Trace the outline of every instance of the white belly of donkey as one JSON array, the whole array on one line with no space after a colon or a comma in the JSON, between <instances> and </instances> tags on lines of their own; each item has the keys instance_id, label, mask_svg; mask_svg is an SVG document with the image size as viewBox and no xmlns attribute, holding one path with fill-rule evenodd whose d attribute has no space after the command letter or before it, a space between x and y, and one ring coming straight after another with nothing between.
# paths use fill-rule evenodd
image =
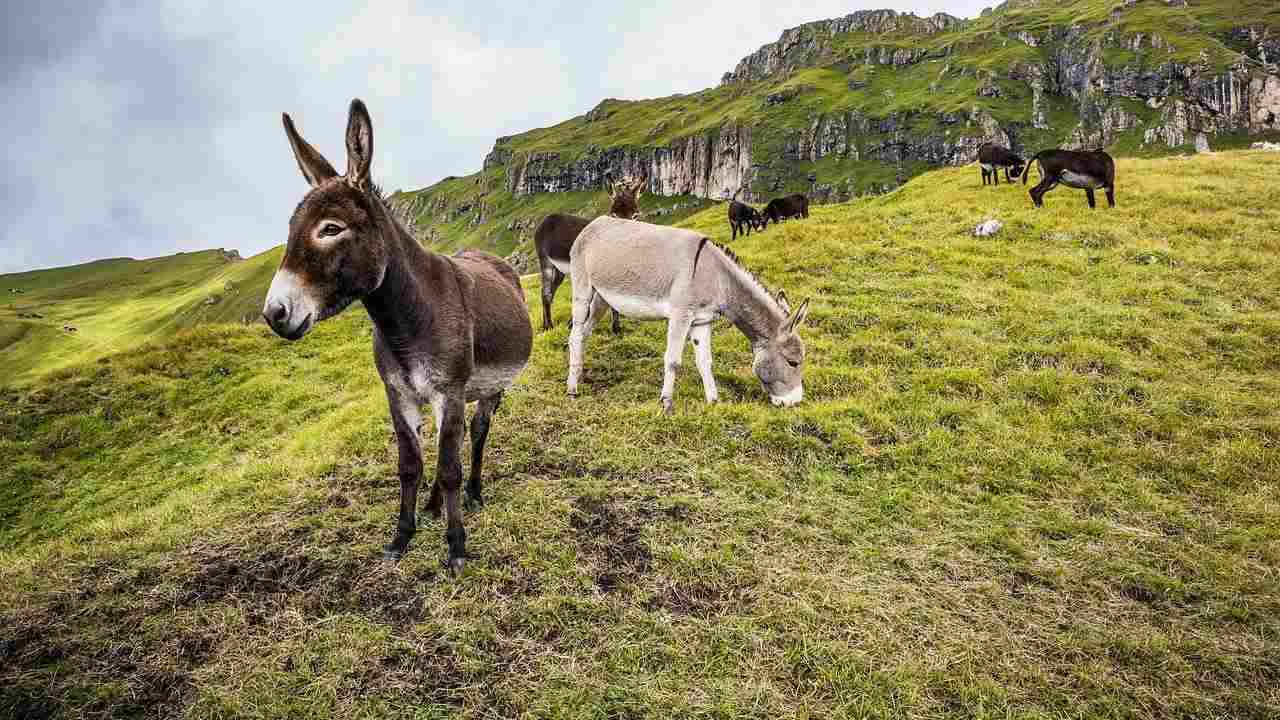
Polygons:
<instances>
[{"instance_id":1,"label":"white belly of donkey","mask_svg":"<svg viewBox=\"0 0 1280 720\"><path fill-rule=\"evenodd\" d=\"M669 302L661 298L653 298L627 294L623 292L607 291L597 288L599 293L610 306L624 316L639 319L660 319L669 317L671 307Z\"/></svg>"},{"instance_id":2,"label":"white belly of donkey","mask_svg":"<svg viewBox=\"0 0 1280 720\"><path fill-rule=\"evenodd\" d=\"M1093 189L1101 187L1102 183L1094 177L1075 173L1070 171L1063 171L1060 182L1074 188L1085 189Z\"/></svg>"},{"instance_id":3,"label":"white belly of donkey","mask_svg":"<svg viewBox=\"0 0 1280 720\"><path fill-rule=\"evenodd\" d=\"M468 401L488 397L511 386L525 365L507 366L490 366L478 365L474 369L465 387L465 394Z\"/></svg>"}]
</instances>

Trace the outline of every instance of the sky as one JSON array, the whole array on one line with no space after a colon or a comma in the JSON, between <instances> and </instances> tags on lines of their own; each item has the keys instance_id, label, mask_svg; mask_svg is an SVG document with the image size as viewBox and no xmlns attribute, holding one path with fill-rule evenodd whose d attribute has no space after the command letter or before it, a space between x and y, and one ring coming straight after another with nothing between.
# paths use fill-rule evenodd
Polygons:
<instances>
[{"instance_id":1,"label":"sky","mask_svg":"<svg viewBox=\"0 0 1280 720\"><path fill-rule=\"evenodd\" d=\"M0 233L0 273L124 256L139 258L217 247L238 249L246 257L284 242L289 215L306 190L281 127L280 112L289 112L304 136L342 172L345 165L343 134L349 100L360 96L371 109L375 136L374 178L387 190L421 188L444 177L476 172L496 137L556 123L587 111L604 98L639 99L712 88L742 58L795 25L882 6L926 16L940 11L971 18L992 2L925 0L814 0L799 7L787 3L723 0L596 3L379 0L343 3L43 0L3 0L5 22L0 28L0 94L9 104L0 137L5 172L0 177L0 206L8 218Z\"/></svg>"}]
</instances>

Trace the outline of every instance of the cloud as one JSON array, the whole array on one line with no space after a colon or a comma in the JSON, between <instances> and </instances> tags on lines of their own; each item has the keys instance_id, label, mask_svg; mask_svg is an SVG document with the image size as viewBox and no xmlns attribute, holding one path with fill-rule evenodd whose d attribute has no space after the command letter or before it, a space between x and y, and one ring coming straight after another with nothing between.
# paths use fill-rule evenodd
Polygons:
<instances>
[{"instance_id":1,"label":"cloud","mask_svg":"<svg viewBox=\"0 0 1280 720\"><path fill-rule=\"evenodd\" d=\"M0 204L11 211L0 237L0 273L111 256L141 257L211 247L233 247L250 254L283 242L289 214L304 190L280 126L280 112L289 111L305 134L338 168L344 167L343 131L348 100L361 96L372 110L376 139L375 176L388 189L417 187L476 170L496 137L559 122L589 109L604 97L652 97L713 86L742 57L795 24L852 12L848 3L820 0L799 9L785 4L723 0L612 5L535 0L531 3L379 0L362 5L161 0L110 0L100 3L41 2L6 8L0 48L0 90L9 101L0 144L7 172L0 184ZM943 3L898 2L922 15L946 9ZM974 3L947 11L975 15L981 5Z\"/></svg>"}]
</instances>

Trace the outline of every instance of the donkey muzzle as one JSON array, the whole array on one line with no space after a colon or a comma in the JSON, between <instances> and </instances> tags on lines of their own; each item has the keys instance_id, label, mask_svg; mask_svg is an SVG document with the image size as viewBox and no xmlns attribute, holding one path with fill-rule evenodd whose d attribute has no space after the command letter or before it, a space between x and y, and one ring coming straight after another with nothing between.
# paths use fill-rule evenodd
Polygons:
<instances>
[{"instance_id":1,"label":"donkey muzzle","mask_svg":"<svg viewBox=\"0 0 1280 720\"><path fill-rule=\"evenodd\" d=\"M310 330L316 319L316 309L293 273L281 270L274 277L265 301L262 315L267 324L279 336L290 341L299 339Z\"/></svg>"},{"instance_id":2,"label":"donkey muzzle","mask_svg":"<svg viewBox=\"0 0 1280 720\"><path fill-rule=\"evenodd\" d=\"M791 407L801 402L803 398L803 386L798 384L795 388L781 395L776 395L770 394L770 399L773 405L779 407Z\"/></svg>"},{"instance_id":3,"label":"donkey muzzle","mask_svg":"<svg viewBox=\"0 0 1280 720\"><path fill-rule=\"evenodd\" d=\"M281 337L291 341L299 339L309 330L313 323L314 316L308 312L303 318L296 318L294 313L290 312L288 307L280 300L273 303L268 303L262 314L264 319L274 332Z\"/></svg>"}]
</instances>

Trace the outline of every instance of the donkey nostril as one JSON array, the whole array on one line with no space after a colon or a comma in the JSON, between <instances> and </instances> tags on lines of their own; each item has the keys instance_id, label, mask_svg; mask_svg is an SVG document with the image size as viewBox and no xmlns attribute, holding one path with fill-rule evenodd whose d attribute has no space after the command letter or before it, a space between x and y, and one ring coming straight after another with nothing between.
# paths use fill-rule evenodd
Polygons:
<instances>
[{"instance_id":1,"label":"donkey nostril","mask_svg":"<svg viewBox=\"0 0 1280 720\"><path fill-rule=\"evenodd\" d=\"M276 324L283 323L287 318L289 313L284 303L277 301L268 306L264 312L265 317L269 323Z\"/></svg>"}]
</instances>

